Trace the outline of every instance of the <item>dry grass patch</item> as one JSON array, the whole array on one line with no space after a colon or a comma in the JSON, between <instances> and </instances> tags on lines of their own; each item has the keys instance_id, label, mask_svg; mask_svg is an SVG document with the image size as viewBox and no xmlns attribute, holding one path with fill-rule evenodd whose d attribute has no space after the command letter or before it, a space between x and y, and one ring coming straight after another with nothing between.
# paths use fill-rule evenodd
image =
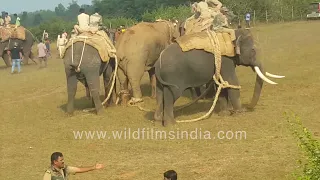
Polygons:
<instances>
[{"instance_id":1,"label":"dry grass patch","mask_svg":"<svg viewBox=\"0 0 320 180\"><path fill-rule=\"evenodd\" d=\"M73 117L68 117L64 111L67 98L66 87L66 82L62 60L55 58L50 59L46 69L39 69L36 65L23 66L21 74L11 75L9 69L0 68L0 89L1 129L0 133L1 145L1 164L0 174L5 180L30 179L41 179L46 168L50 163L49 159L52 152L60 151L64 154L66 163L73 166L90 165L100 162L106 165L105 170L76 175L71 178L75 180L86 179L137 179L142 180L161 179L164 171L171 169L177 170L180 179L197 179L201 180L224 179L291 179L291 173L298 167L296 161L301 155L294 139L291 134L283 114L287 110L294 111L304 120L304 124L314 132L319 135L320 126L318 122L319 98L320 77L319 46L320 38L318 30L320 26L320 22L298 22L292 23L263 26L252 29L255 37L259 43L259 57L264 63L268 71L277 74L285 75L286 79L276 80L279 84L274 86L265 83L260 100L254 111L238 115L234 117L219 117L215 115L204 121L187 124L178 124L174 127L165 128L149 121L150 113L141 112L136 107L109 107L102 117L82 112L83 109L91 106L91 102L84 98L85 94L83 86L79 83L76 104L77 111ZM196 140L178 139L155 140L113 139L76 140L72 131L106 131L123 130L130 127L133 131L142 128L168 131L173 130L185 130L190 132L196 128L211 132L211 138L216 137L219 131L246 131L246 139L220 140L216 138L211 140ZM241 95L243 103L248 103L251 98L255 80L255 75L249 68L239 67L237 71L242 88ZM180 113L178 119L188 119L202 115L210 108L211 103L202 102L188 108ZM151 109L155 108L155 101L146 97L145 106ZM144 95L150 95L147 76L144 76ZM183 104L190 101L189 97L182 97L176 104ZM58 53L53 49L53 57ZM2 60L0 66L5 66Z\"/></svg>"}]
</instances>

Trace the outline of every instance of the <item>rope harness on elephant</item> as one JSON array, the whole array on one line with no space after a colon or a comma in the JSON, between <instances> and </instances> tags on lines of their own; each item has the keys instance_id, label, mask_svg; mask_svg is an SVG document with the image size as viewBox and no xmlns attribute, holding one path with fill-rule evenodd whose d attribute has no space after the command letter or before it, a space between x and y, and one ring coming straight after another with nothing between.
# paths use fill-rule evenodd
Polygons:
<instances>
[{"instance_id":1,"label":"rope harness on elephant","mask_svg":"<svg viewBox=\"0 0 320 180\"><path fill-rule=\"evenodd\" d=\"M213 79L218 86L218 89L216 94L212 105L209 111L204 115L198 118L189 120L179 120L175 122L179 123L196 122L207 118L210 116L214 109L216 105L217 101L222 89L227 88L231 88L238 89L242 88L239 86L231 85L226 81L224 81L222 76L221 75L221 54L219 41L217 36L215 32L207 29L207 33L211 43L214 49L215 63L216 70L214 76L213 74Z\"/></svg>"},{"instance_id":2,"label":"rope harness on elephant","mask_svg":"<svg viewBox=\"0 0 320 180\"><path fill-rule=\"evenodd\" d=\"M79 73L80 71L80 67L82 62L84 51L86 44L87 37L88 38L90 37L84 36L77 36L77 38L84 38L83 47L80 59L80 61L76 69L74 70ZM73 48L74 50L73 46L74 42L74 38L71 39L72 47L72 65L74 62L74 57L73 54L74 56Z\"/></svg>"}]
</instances>

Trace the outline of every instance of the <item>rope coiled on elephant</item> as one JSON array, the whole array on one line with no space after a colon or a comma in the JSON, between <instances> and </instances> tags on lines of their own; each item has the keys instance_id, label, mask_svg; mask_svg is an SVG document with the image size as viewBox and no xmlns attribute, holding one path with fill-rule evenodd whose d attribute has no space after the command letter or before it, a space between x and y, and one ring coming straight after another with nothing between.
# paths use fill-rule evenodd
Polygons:
<instances>
[{"instance_id":1,"label":"rope coiled on elephant","mask_svg":"<svg viewBox=\"0 0 320 180\"><path fill-rule=\"evenodd\" d=\"M211 107L209 111L204 115L198 118L189 120L179 120L175 122L179 123L196 122L207 118L210 116L214 109L216 105L217 101L222 89L227 88L231 88L238 89L242 88L239 86L231 85L226 81L224 81L222 76L221 75L220 70L221 72L221 53L219 41L217 36L215 32L210 30L207 30L207 33L211 43L214 49L215 63L216 70L214 76L213 74L213 79L218 86L218 88L215 98Z\"/></svg>"}]
</instances>

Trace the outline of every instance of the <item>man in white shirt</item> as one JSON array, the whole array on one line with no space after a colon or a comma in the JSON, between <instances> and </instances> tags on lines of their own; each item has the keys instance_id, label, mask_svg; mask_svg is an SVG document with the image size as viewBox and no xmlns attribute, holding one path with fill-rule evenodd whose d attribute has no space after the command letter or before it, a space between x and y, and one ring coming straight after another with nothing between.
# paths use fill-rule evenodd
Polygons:
<instances>
[{"instance_id":1,"label":"man in white shirt","mask_svg":"<svg viewBox=\"0 0 320 180\"><path fill-rule=\"evenodd\" d=\"M81 13L79 14L77 20L78 18L78 24L74 26L74 29L77 35L83 32L89 31L90 30L89 25L89 20L90 18L88 14L86 14L84 9L82 8L80 8L79 12Z\"/></svg>"},{"instance_id":2,"label":"man in white shirt","mask_svg":"<svg viewBox=\"0 0 320 180\"><path fill-rule=\"evenodd\" d=\"M99 30L99 26L103 25L102 24L102 17L99 13L98 14L99 10L98 8L95 8L95 13L90 16L90 27L91 31L97 31Z\"/></svg>"},{"instance_id":3,"label":"man in white shirt","mask_svg":"<svg viewBox=\"0 0 320 180\"><path fill-rule=\"evenodd\" d=\"M64 35L60 36L62 35L58 35L57 42L57 47L59 51L59 55L61 58L62 52L64 49L66 45L67 41L67 40Z\"/></svg>"}]
</instances>

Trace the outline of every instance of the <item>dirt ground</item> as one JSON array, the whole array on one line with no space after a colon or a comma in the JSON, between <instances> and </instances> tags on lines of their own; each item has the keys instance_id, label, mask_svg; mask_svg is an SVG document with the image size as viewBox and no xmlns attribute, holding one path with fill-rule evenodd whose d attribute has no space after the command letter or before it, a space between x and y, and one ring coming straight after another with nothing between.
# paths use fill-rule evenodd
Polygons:
<instances>
[{"instance_id":1,"label":"dirt ground","mask_svg":"<svg viewBox=\"0 0 320 180\"><path fill-rule=\"evenodd\" d=\"M267 71L275 74L286 75L285 79L274 79L277 85L264 84L260 101L253 112L248 112L234 116L221 117L214 114L209 119L194 123L184 123L165 128L151 122L152 114L140 111L135 107L124 107L116 106L107 108L101 117L81 110L91 107L91 102L85 98L84 87L79 83L76 98L76 111L73 117L69 117L65 112L65 106L67 99L65 74L62 60L57 57L57 53L54 46L52 56L48 63L48 68L39 69L37 65L22 66L22 74L10 74L10 68L5 68L4 62L0 60L0 100L1 128L0 132L1 146L1 155L0 178L8 180L31 179L41 179L46 169L50 164L50 155L56 151L63 152L66 164L73 166L87 166L99 162L105 165L105 169L72 176L72 180L88 179L141 180L162 179L164 171L172 169L178 172L179 179L195 179L199 180L226 179L292 179L292 173L296 171L298 166L297 160L301 158L302 154L288 128L288 124L284 116L284 111L292 111L298 114L306 126L319 138L320 123L318 122L319 108L320 72L316 68L320 67L319 54L319 46L320 38L319 33L320 21L312 21L259 26L252 29L259 50L258 57L264 64ZM113 139L110 132L124 130L128 132L130 127L131 132L143 128L150 133L156 131L175 132L177 136L180 131L192 132L197 129L198 133L197 139L175 138L150 139L145 136L138 139L132 135L131 139ZM237 71L241 86L241 99L244 104L250 102L253 92L255 80L255 74L250 68L238 67ZM201 116L208 111L211 105L210 101L202 101L176 114L178 120L189 119ZM99 139L95 135L94 139L86 139L84 134L81 140L74 137L74 131L107 131L109 138ZM143 80L143 87L145 102L143 106L151 109L155 108L155 100L147 97L151 94L148 79L146 74ZM176 106L190 102L189 93L185 92L185 96L179 99ZM228 133L223 139L221 132ZM207 139L209 131L212 139ZM240 136L239 131L246 132Z\"/></svg>"}]
</instances>

